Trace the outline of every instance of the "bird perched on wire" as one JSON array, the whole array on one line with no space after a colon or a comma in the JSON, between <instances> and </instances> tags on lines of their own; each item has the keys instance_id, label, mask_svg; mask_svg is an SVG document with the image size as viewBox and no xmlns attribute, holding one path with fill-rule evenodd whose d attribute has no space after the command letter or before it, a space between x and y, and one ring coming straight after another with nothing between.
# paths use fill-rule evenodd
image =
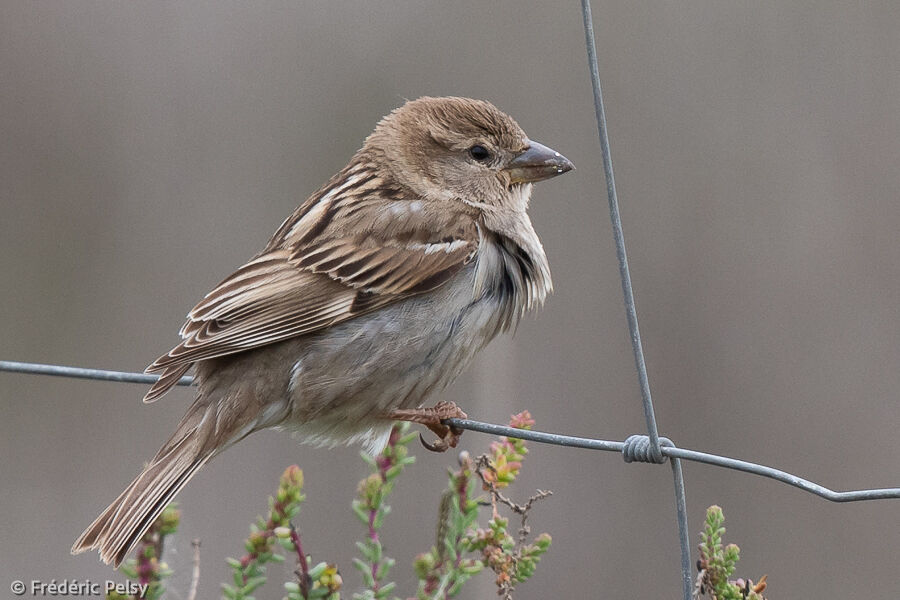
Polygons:
<instances>
[{"instance_id":1,"label":"bird perched on wire","mask_svg":"<svg viewBox=\"0 0 900 600\"><path fill-rule=\"evenodd\" d=\"M143 399L150 403L163 395L193 366L198 394L173 434L139 475L79 537L71 552L99 549L101 560L118 566L173 497L210 458L257 430L273 427L291 430L303 441L327 445L360 441L375 453L384 446L394 419L423 423L440 437L427 447L440 451L455 446L461 431L442 424L442 419L466 416L453 402L422 408L428 397L448 384L493 337L515 325L525 311L542 304L552 287L547 258L526 211L534 183L570 171L574 165L559 153L529 139L515 121L488 102L463 98L421 98L407 103L382 119L350 162L284 221L262 251L212 290L190 313L180 332L183 341L146 369L162 375Z\"/></svg>"}]
</instances>

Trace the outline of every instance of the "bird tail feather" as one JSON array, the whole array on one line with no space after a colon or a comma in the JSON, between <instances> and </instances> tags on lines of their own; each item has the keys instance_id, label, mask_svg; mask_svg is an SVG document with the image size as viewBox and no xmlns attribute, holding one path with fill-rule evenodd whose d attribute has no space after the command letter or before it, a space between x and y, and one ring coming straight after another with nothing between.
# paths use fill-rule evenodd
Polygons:
<instances>
[{"instance_id":1,"label":"bird tail feather","mask_svg":"<svg viewBox=\"0 0 900 600\"><path fill-rule=\"evenodd\" d=\"M200 468L214 456L220 446L212 443L216 425L215 403L207 403L198 398L182 420L175 433L145 468L132 482L77 539L70 551L74 554L97 549L103 562L118 567L124 558L144 535L164 509Z\"/></svg>"}]
</instances>

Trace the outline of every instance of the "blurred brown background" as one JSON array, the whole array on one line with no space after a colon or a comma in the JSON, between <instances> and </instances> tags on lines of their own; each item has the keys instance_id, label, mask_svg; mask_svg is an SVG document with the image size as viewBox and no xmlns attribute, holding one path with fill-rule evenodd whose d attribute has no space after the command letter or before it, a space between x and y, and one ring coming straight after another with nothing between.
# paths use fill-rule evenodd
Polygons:
<instances>
[{"instance_id":1,"label":"blurred brown background","mask_svg":"<svg viewBox=\"0 0 900 600\"><path fill-rule=\"evenodd\" d=\"M380 117L409 97L454 94L489 99L515 117L532 137L565 153L579 170L537 187L531 213L550 257L557 291L541 314L495 345L446 393L476 418L496 422L529 407L542 429L619 440L643 428L606 206L578 2L29 2L0 2L0 358L138 371L173 344L184 314L215 283L259 249L285 216L349 158ZM838 489L900 485L897 444L900 343L900 10L895 2L595 2L595 27L628 248L660 428L681 446L772 464ZM73 539L129 481L179 419L190 397L184 389L152 406L143 406L141 386L0 374L0 506L0 590L16 579L109 578L94 555L68 556ZM679 558L669 469L627 464L614 455L533 445L517 494L542 486L556 492L533 512L533 528L553 534L554 545L518 598L679 598ZM693 544L708 504L724 506L730 539L742 546L742 575L769 574L771 598L899 597L900 502L836 505L768 480L690 463L685 470ZM175 568L172 598L184 598L189 580L190 538L203 538L201 598L215 598L228 571L222 558L243 553L241 542L284 467L296 461L306 472L308 498L298 522L313 558L339 562L350 592L359 581L349 561L359 529L348 504L365 470L355 447L327 451L301 446L286 434L263 432L216 459L179 497L185 517L168 562ZM446 466L454 458L417 451L420 460L400 482L384 536L402 592L412 593L411 556L430 544ZM460 597L494 598L486 575ZM490 440L467 432L463 444L475 453ZM281 598L280 585L271 582L257 597Z\"/></svg>"}]
</instances>

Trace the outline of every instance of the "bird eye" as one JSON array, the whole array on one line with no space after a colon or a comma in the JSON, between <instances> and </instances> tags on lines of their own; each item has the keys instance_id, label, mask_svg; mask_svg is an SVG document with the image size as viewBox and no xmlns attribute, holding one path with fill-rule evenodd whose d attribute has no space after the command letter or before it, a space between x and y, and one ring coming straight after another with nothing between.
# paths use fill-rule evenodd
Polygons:
<instances>
[{"instance_id":1,"label":"bird eye","mask_svg":"<svg viewBox=\"0 0 900 600\"><path fill-rule=\"evenodd\" d=\"M491 158L491 154L484 146L480 145L473 145L469 150L469 155L475 160L481 162L485 162Z\"/></svg>"}]
</instances>

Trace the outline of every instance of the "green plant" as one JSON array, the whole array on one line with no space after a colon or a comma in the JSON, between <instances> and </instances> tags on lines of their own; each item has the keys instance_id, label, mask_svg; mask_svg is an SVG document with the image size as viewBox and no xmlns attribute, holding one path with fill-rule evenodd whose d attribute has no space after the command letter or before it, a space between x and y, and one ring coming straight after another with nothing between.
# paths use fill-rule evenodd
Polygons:
<instances>
[{"instance_id":1,"label":"green plant","mask_svg":"<svg viewBox=\"0 0 900 600\"><path fill-rule=\"evenodd\" d=\"M174 503L165 508L137 546L136 557L125 561L120 567L121 572L129 578L135 581L144 590L140 596L144 600L157 600L163 596L164 590L163 582L172 572L162 560L165 538L176 532L180 521L180 512ZM123 600L131 597L111 590L106 596L107 600Z\"/></svg>"},{"instance_id":2,"label":"green plant","mask_svg":"<svg viewBox=\"0 0 900 600\"><path fill-rule=\"evenodd\" d=\"M723 538L725 531L723 510L714 504L707 509L704 529L701 533L701 542L699 546L698 575L694 594L695 598L707 597L713 600L766 600L762 594L767 586L765 574L755 585L751 579L731 579L740 556L740 548L733 543L723 546Z\"/></svg>"},{"instance_id":3,"label":"green plant","mask_svg":"<svg viewBox=\"0 0 900 600\"><path fill-rule=\"evenodd\" d=\"M551 494L540 490L523 505L517 504L499 492L514 481L521 468L527 450L524 440L502 437L492 444L489 453L472 460L467 452L461 453L459 469L449 471L449 488L442 497L436 545L428 552L418 556L414 565L419 578L418 599L423 600L454 597L470 577L487 567L494 572L499 595L506 599L511 598L516 585L531 577L541 556L548 550L552 539L545 533L537 536L532 543L526 543L530 530L526 520L534 503ZM522 518L516 539L508 532L509 520L499 515L499 505L506 506ZM535 424L527 410L511 417L510 426L521 429L529 429ZM486 528L477 527L479 508L483 503L491 506L491 518ZM481 490L489 493L487 500L473 493L474 478L481 482Z\"/></svg>"},{"instance_id":4,"label":"green plant","mask_svg":"<svg viewBox=\"0 0 900 600\"><path fill-rule=\"evenodd\" d=\"M527 452L524 441L503 437L490 445L490 451L473 460L467 452L460 453L458 467L448 469L448 488L441 498L435 544L413 561L418 582L416 595L419 600L444 600L456 596L465 582L487 567L494 572L499 595L510 600L516 585L529 579L552 541L545 532L528 543L530 529L526 521L535 502L551 494L540 490L523 505L517 504L500 492L514 482ZM257 518L244 545L246 552L240 559L226 559L232 571L232 582L222 584L222 593L227 600L253 600L252 594L267 582L266 565L293 556L297 560L296 580L284 583L287 600L340 600L343 581L335 565L323 561L313 565L303 548L301 537L294 525L304 499L302 471L295 464L283 471L276 494L269 498L268 516ZM352 594L353 600L399 600L391 594L397 586L387 578L396 561L385 554L381 539L382 527L391 509L387 503L397 478L414 459L409 453L409 445L416 437L405 422L393 427L387 445L377 457L361 453L371 473L359 483L351 509L365 528L364 538L356 543L360 556L352 562L362 576L362 589ZM146 598L156 600L164 594L162 582L168 571L160 560L164 537L176 530L179 512L169 506L138 548L138 559L127 562L122 572L148 586ZM528 430L534 423L527 411L513 417L509 425ZM515 535L509 531L509 520L499 513L505 508L520 516L520 525ZM478 525L481 512L490 508L490 517L485 526ZM192 593L200 570L195 564ZM108 600L121 600L127 597L110 595Z\"/></svg>"},{"instance_id":5,"label":"green plant","mask_svg":"<svg viewBox=\"0 0 900 600\"><path fill-rule=\"evenodd\" d=\"M366 453L360 454L370 467L372 473L360 482L357 489L357 497L352 504L353 511L368 531L365 539L356 543L362 558L354 558L353 565L362 575L365 588L363 592L353 594L354 600L370 600L386 598L396 586L394 582L385 582L390 570L394 566L395 560L384 555L379 533L390 508L385 501L393 490L394 482L406 466L416 461L408 452L408 444L417 436L413 433L408 433L408 424L393 427L386 447L380 455L373 457Z\"/></svg>"},{"instance_id":6,"label":"green plant","mask_svg":"<svg viewBox=\"0 0 900 600\"><path fill-rule=\"evenodd\" d=\"M338 600L341 580L335 567L324 562L310 567L308 557L304 554L300 538L291 520L299 514L300 507L305 497L302 491L304 481L302 472L298 466L292 465L285 470L280 479L276 495L269 498L268 519L259 518L251 527L251 533L245 543L246 554L240 559L228 558L227 562L232 569L233 584L222 584L223 595L229 600L251 600L253 591L266 582L265 565L270 562L284 562L284 556L274 552L276 542L287 552L295 554L297 558L297 581L285 585L289 599L302 598L306 600L321 599Z\"/></svg>"}]
</instances>

